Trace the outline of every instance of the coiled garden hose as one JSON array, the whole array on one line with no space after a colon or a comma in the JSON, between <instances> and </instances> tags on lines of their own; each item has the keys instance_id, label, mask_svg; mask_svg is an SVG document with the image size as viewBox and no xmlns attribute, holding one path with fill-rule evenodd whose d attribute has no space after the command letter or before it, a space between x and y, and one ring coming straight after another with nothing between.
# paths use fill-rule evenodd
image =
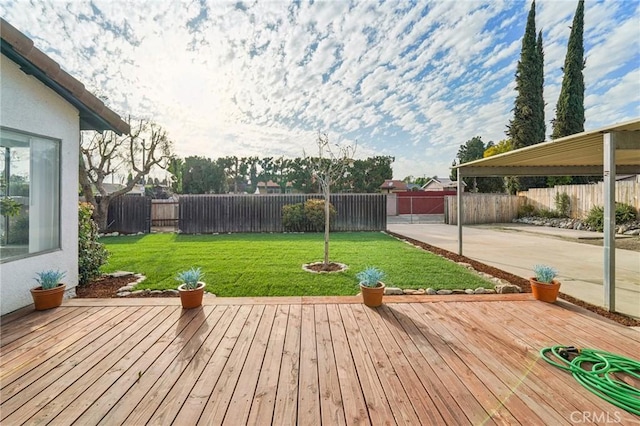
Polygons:
<instances>
[{"instance_id":1,"label":"coiled garden hose","mask_svg":"<svg viewBox=\"0 0 640 426\"><path fill-rule=\"evenodd\" d=\"M545 361L557 367L570 372L579 383L591 392L616 406L636 415L640 415L640 389L622 380L622 375L628 375L631 380L635 379L636 383L640 383L640 362L635 360L611 353L595 349L578 349L572 346L565 346L557 345L541 349L540 354Z\"/></svg>"}]
</instances>

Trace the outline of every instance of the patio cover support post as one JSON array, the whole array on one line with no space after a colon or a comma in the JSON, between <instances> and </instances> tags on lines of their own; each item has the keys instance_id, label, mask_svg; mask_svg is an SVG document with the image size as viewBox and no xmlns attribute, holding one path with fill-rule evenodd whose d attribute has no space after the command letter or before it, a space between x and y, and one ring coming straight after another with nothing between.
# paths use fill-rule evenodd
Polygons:
<instances>
[{"instance_id":1,"label":"patio cover support post","mask_svg":"<svg viewBox=\"0 0 640 426\"><path fill-rule=\"evenodd\" d=\"M604 305L607 310L611 312L615 311L615 192L616 170L615 165L616 133L605 133L603 136L603 166L604 188L603 201L604 199L604 238L603 242L604 252L604 274L603 278L604 298Z\"/></svg>"},{"instance_id":2,"label":"patio cover support post","mask_svg":"<svg viewBox=\"0 0 640 426\"><path fill-rule=\"evenodd\" d=\"M462 169L458 168L457 171L457 192L456 196L457 200L457 215L458 237L458 254L462 256L462 221L463 215L462 192L463 190Z\"/></svg>"}]
</instances>

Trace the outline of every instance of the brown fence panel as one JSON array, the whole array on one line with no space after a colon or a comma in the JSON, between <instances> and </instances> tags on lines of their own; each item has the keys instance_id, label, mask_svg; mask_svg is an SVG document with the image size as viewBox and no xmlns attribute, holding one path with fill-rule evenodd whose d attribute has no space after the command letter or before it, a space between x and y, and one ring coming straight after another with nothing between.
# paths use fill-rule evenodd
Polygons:
<instances>
[{"instance_id":1,"label":"brown fence panel","mask_svg":"<svg viewBox=\"0 0 640 426\"><path fill-rule=\"evenodd\" d=\"M463 224L504 223L510 222L517 217L519 206L524 205L524 197L502 194L478 194L466 193L462 195L463 209ZM457 225L457 196L445 196L446 209L445 222L452 225Z\"/></svg>"},{"instance_id":2,"label":"brown fence panel","mask_svg":"<svg viewBox=\"0 0 640 426\"><path fill-rule=\"evenodd\" d=\"M106 232L118 232L127 234L143 232L149 234L151 225L151 197L125 195L112 200L109 205L107 228Z\"/></svg>"},{"instance_id":3,"label":"brown fence panel","mask_svg":"<svg viewBox=\"0 0 640 426\"><path fill-rule=\"evenodd\" d=\"M264 195L182 195L179 200L179 228L181 232L190 234L201 233L283 232L282 217L282 206L289 204L303 203L309 198L323 198L318 194L266 194ZM377 231L386 229L386 200L384 194L334 194L329 198L337 211L336 221L331 225L333 231Z\"/></svg>"}]
</instances>

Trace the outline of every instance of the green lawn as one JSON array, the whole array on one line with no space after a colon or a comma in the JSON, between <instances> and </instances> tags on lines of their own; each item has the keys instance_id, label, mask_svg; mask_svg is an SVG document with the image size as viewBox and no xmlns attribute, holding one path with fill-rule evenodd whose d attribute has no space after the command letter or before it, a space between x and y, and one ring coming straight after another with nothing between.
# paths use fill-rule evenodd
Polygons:
<instances>
[{"instance_id":1,"label":"green lawn","mask_svg":"<svg viewBox=\"0 0 640 426\"><path fill-rule=\"evenodd\" d=\"M291 296L314 295L355 295L359 290L355 274L368 266L375 266L386 272L386 286L414 289L432 287L436 289L471 288L483 287L492 289L492 284L456 264L397 240L380 232L357 233L332 233L330 243L330 260L348 264L349 268L346 272L327 274L313 274L302 270L302 264L323 260L323 236L319 234L251 234L199 235L157 234L138 236L105 237L101 239L111 254L107 265L102 268L104 272L124 270L145 274L148 278L138 288L164 289L175 288L180 284L174 278L176 273L194 266L203 268L207 290L221 296Z\"/></svg>"}]
</instances>

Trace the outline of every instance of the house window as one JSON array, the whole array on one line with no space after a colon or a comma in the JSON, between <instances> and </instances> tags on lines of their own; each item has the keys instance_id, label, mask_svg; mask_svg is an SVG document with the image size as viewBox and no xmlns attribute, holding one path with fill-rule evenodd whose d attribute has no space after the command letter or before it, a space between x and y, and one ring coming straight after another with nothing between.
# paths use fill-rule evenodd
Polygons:
<instances>
[{"instance_id":1,"label":"house window","mask_svg":"<svg viewBox=\"0 0 640 426\"><path fill-rule=\"evenodd\" d=\"M6 261L60 248L60 141L7 129L0 127L0 261Z\"/></svg>"}]
</instances>

